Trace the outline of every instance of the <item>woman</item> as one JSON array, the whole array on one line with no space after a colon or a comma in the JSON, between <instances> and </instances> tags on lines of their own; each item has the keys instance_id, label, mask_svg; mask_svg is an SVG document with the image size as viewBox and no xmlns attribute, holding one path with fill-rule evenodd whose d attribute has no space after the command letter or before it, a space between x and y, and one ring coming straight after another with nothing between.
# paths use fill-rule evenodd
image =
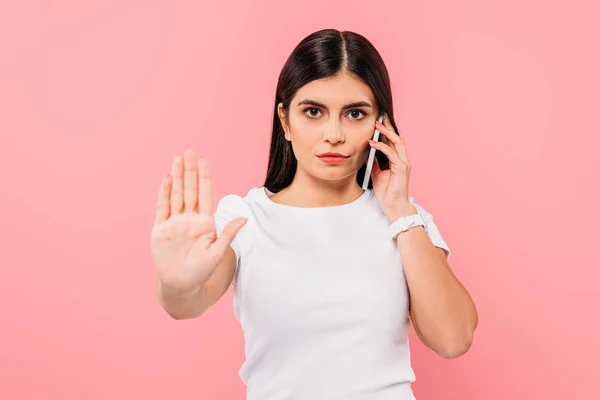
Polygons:
<instances>
[{"instance_id":1,"label":"woman","mask_svg":"<svg viewBox=\"0 0 600 400\"><path fill-rule=\"evenodd\" d=\"M231 193L220 200L214 216L209 169L205 159L196 160L190 148L174 159L171 173L162 183L152 235L152 250L158 274L158 297L164 309L176 320L202 316L233 284L235 313L242 326L246 342L246 361L238 372L247 386L247 399L414 399L410 385L415 378L410 362L408 340L410 321L424 344L445 358L458 357L469 349L478 318L474 303L448 266L450 251L430 215L408 193L410 166L406 148L394 122L390 82L384 62L372 44L359 34L328 29L313 33L300 42L283 67L277 86L268 173L263 187L254 187L243 197ZM378 149L368 190L361 189L369 149ZM376 128L383 139L377 143L370 141ZM383 126L375 121L380 113L385 115Z\"/></svg>"}]
</instances>

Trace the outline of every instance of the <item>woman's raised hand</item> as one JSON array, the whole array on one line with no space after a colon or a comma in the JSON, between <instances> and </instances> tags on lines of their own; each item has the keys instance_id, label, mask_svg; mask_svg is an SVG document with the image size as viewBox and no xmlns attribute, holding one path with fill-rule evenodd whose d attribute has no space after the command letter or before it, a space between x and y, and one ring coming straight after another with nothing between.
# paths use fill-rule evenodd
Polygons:
<instances>
[{"instance_id":1,"label":"woman's raised hand","mask_svg":"<svg viewBox=\"0 0 600 400\"><path fill-rule=\"evenodd\" d=\"M222 259L227 248L246 221L246 218L236 218L225 227L221 235L217 238L213 212L213 199L210 173L206 160L202 159L197 160L192 149L186 149L183 154L174 157L171 173L162 180L157 205L156 218L152 228L151 241L152 254L160 283L173 293L183 295L194 292L209 278Z\"/></svg>"}]
</instances>

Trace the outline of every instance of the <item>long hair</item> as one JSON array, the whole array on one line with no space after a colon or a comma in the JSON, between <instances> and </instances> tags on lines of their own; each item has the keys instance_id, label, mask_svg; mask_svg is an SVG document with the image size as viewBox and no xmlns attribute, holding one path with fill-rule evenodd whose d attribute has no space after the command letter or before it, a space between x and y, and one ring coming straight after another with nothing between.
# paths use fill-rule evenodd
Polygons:
<instances>
[{"instance_id":1,"label":"long hair","mask_svg":"<svg viewBox=\"0 0 600 400\"><path fill-rule=\"evenodd\" d=\"M279 76L276 92L273 119L273 127L267 173L264 186L274 194L289 186L293 181L297 167L297 162L290 142L285 139L283 127L279 119L277 105L282 102L284 111L288 116L291 101L298 89L311 81L334 76L345 70L362 79L372 90L377 104L381 112L386 112L389 119L396 132L398 132L393 115L393 106L390 82L387 69L380 55L373 45L363 36L354 32L325 29L310 34L299 43L288 58ZM376 151L376 157L381 169L388 169L390 160L382 152ZM357 181L361 186L367 165L363 165L358 171ZM368 188L372 188L371 180Z\"/></svg>"}]
</instances>

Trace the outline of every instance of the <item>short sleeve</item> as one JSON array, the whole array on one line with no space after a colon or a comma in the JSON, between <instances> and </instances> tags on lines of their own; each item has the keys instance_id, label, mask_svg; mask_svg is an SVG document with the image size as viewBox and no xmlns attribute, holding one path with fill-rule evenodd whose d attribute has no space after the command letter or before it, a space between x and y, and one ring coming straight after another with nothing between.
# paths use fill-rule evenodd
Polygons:
<instances>
[{"instance_id":1,"label":"short sleeve","mask_svg":"<svg viewBox=\"0 0 600 400\"><path fill-rule=\"evenodd\" d=\"M415 202L412 196L409 196L409 200L423 217L426 223L426 227L427 233L434 246L444 249L446 254L446 259L449 260L451 252L449 247L443 238L438 228L434 222L433 216L429 213L422 207Z\"/></svg>"},{"instance_id":2,"label":"short sleeve","mask_svg":"<svg viewBox=\"0 0 600 400\"><path fill-rule=\"evenodd\" d=\"M240 217L244 217L249 218L249 208L245 200L237 194L228 194L221 199L214 214L214 218L217 237L220 237L226 226L234 219ZM236 255L236 270L239 265L243 250L243 240L244 230L247 226L247 222L238 232L231 243L230 246L234 251Z\"/></svg>"}]
</instances>

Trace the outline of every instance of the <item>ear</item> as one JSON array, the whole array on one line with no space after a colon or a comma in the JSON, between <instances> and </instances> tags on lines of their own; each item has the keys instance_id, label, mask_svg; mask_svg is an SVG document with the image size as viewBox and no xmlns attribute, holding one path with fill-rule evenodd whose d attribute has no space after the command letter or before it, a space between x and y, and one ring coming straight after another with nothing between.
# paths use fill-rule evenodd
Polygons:
<instances>
[{"instance_id":1,"label":"ear","mask_svg":"<svg viewBox=\"0 0 600 400\"><path fill-rule=\"evenodd\" d=\"M284 138L289 141L291 139L288 137L289 127L287 123L287 117L283 107L283 103L279 103L277 107L277 110L279 119L284 131Z\"/></svg>"}]
</instances>

